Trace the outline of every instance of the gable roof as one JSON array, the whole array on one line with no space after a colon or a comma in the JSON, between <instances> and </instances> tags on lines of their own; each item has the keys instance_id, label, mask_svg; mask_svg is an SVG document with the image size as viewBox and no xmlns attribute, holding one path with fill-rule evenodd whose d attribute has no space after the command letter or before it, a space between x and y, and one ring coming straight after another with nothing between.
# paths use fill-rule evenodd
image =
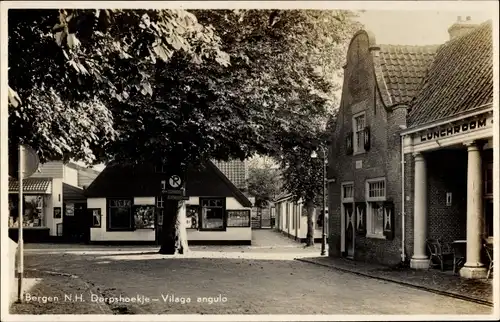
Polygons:
<instances>
[{"instance_id":1,"label":"gable roof","mask_svg":"<svg viewBox=\"0 0 500 322\"><path fill-rule=\"evenodd\" d=\"M110 197L119 198L142 197L157 196L159 193L159 178L160 174L154 172L152 168L147 166L135 166L115 164L113 165L108 165L90 185L85 192L85 196L89 198L103 198ZM211 197L234 197L243 207L251 207L252 203L248 199L212 162L207 162L204 168L199 170L192 169L188 169L186 177L186 196Z\"/></svg>"},{"instance_id":2,"label":"gable roof","mask_svg":"<svg viewBox=\"0 0 500 322\"><path fill-rule=\"evenodd\" d=\"M380 47L378 59L374 59L376 66L375 70L378 74L379 88L382 92L382 98L386 107L410 102L421 87L424 79L435 57L439 45L416 46L402 45L387 45L383 44L378 47Z\"/></svg>"},{"instance_id":3,"label":"gable roof","mask_svg":"<svg viewBox=\"0 0 500 322\"><path fill-rule=\"evenodd\" d=\"M492 26L491 20L483 23L468 33L451 40L440 47L423 86L411 104L411 109L408 116L409 127L421 125L463 112L471 111L492 103L493 97L493 79Z\"/></svg>"}]
</instances>

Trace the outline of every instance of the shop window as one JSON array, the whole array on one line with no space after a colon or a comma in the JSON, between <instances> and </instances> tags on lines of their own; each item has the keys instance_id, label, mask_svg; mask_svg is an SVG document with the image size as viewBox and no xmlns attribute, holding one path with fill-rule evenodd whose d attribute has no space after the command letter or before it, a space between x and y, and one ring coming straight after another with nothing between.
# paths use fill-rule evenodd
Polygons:
<instances>
[{"instance_id":1,"label":"shop window","mask_svg":"<svg viewBox=\"0 0 500 322\"><path fill-rule=\"evenodd\" d=\"M186 217L187 223L186 228L198 229L198 225L200 208L198 205L186 205Z\"/></svg>"},{"instance_id":2,"label":"shop window","mask_svg":"<svg viewBox=\"0 0 500 322\"><path fill-rule=\"evenodd\" d=\"M24 202L23 205L23 227L46 227L44 212L45 208L43 195L23 195ZM10 214L9 221L9 227L18 227L19 225L18 219L19 213L19 196L14 194L9 194L9 210Z\"/></svg>"},{"instance_id":3,"label":"shop window","mask_svg":"<svg viewBox=\"0 0 500 322\"><path fill-rule=\"evenodd\" d=\"M135 229L154 229L155 227L155 207L153 206L134 206L134 225Z\"/></svg>"},{"instance_id":4,"label":"shop window","mask_svg":"<svg viewBox=\"0 0 500 322\"><path fill-rule=\"evenodd\" d=\"M124 231L133 230L132 211L132 200L128 199L108 199L108 212L107 216L108 220L108 230L115 230L119 231L122 230Z\"/></svg>"},{"instance_id":5,"label":"shop window","mask_svg":"<svg viewBox=\"0 0 500 322\"><path fill-rule=\"evenodd\" d=\"M227 226L230 227L250 227L250 210L227 210Z\"/></svg>"},{"instance_id":6,"label":"shop window","mask_svg":"<svg viewBox=\"0 0 500 322\"><path fill-rule=\"evenodd\" d=\"M200 199L202 216L201 219L201 229L206 230L225 230L225 208L224 199Z\"/></svg>"},{"instance_id":7,"label":"shop window","mask_svg":"<svg viewBox=\"0 0 500 322\"><path fill-rule=\"evenodd\" d=\"M385 201L386 197L385 179L371 179L366 182L366 190L367 212L367 237L381 238L385 238L384 233L384 211L383 202Z\"/></svg>"},{"instance_id":8,"label":"shop window","mask_svg":"<svg viewBox=\"0 0 500 322\"><path fill-rule=\"evenodd\" d=\"M354 154L358 153L362 153L365 152L364 145L365 147L365 125L366 127L365 113L363 112L353 116L353 150Z\"/></svg>"}]
</instances>

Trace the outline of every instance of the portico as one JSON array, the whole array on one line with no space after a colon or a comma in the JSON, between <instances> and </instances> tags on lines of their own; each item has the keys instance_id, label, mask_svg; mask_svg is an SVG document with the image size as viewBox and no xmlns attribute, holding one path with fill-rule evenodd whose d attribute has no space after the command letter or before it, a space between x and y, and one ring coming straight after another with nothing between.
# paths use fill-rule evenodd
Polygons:
<instances>
[{"instance_id":1,"label":"portico","mask_svg":"<svg viewBox=\"0 0 500 322\"><path fill-rule=\"evenodd\" d=\"M466 239L466 254L465 263L460 272L461 276L467 278L482 278L486 276L486 269L482 256L484 241L493 237L485 225L485 222L492 222L486 216L492 216L485 207L485 200L488 194L487 182L491 180L488 168L492 160L488 159L491 154L493 131L492 127L493 121L491 110L483 110L483 114L465 115L462 118L448 121L444 120L437 124L403 131L404 153L413 155L413 196L408 196L407 200L413 198L413 250L409 266L415 269L427 269L429 265L426 243L428 238ZM455 228L448 236L441 234L439 226L447 226L443 221L459 221L466 219L465 232ZM465 198L452 199L452 195L461 196L462 191ZM461 127L456 132L447 130ZM455 189L455 193L450 193L451 189ZM428 220L431 214L432 220Z\"/></svg>"}]
</instances>

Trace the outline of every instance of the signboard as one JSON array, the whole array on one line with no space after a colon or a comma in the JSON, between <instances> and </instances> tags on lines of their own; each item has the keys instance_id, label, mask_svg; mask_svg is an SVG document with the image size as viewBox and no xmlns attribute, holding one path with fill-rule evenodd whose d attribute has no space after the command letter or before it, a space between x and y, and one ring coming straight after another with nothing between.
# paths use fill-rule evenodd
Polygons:
<instances>
[{"instance_id":1,"label":"signboard","mask_svg":"<svg viewBox=\"0 0 500 322\"><path fill-rule=\"evenodd\" d=\"M167 195L167 200L189 200L189 197L188 196L178 195Z\"/></svg>"},{"instance_id":2,"label":"signboard","mask_svg":"<svg viewBox=\"0 0 500 322\"><path fill-rule=\"evenodd\" d=\"M183 181L180 176L176 175L171 175L168 181L170 187L174 189L178 189L182 186L183 182Z\"/></svg>"},{"instance_id":3,"label":"signboard","mask_svg":"<svg viewBox=\"0 0 500 322\"><path fill-rule=\"evenodd\" d=\"M415 137L416 144L423 143L467 133L473 132L479 130L491 127L493 122L493 117L483 116L482 117L464 120L460 122L454 123L455 124L450 123L419 133Z\"/></svg>"}]
</instances>

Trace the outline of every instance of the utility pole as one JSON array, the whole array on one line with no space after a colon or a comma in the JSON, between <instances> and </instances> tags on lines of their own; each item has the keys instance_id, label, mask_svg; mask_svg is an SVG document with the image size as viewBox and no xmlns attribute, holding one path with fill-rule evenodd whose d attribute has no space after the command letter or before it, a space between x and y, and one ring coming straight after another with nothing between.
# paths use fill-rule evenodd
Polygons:
<instances>
[{"instance_id":1,"label":"utility pole","mask_svg":"<svg viewBox=\"0 0 500 322\"><path fill-rule=\"evenodd\" d=\"M322 148L323 156L323 178L322 183L323 181L323 207L322 228L322 235L321 252L321 256L326 255L326 238L327 240L326 233L326 181L327 159L327 155L325 150L323 146Z\"/></svg>"},{"instance_id":2,"label":"utility pole","mask_svg":"<svg viewBox=\"0 0 500 322\"><path fill-rule=\"evenodd\" d=\"M18 208L19 212L18 217L18 263L17 267L18 277L18 302L22 302L22 294L23 272L23 267L24 263L23 258L24 257L23 250L23 208L24 204L23 191L23 186L24 164L24 154L23 147L20 143L19 148L19 160L18 171L19 193L19 201Z\"/></svg>"}]
</instances>

